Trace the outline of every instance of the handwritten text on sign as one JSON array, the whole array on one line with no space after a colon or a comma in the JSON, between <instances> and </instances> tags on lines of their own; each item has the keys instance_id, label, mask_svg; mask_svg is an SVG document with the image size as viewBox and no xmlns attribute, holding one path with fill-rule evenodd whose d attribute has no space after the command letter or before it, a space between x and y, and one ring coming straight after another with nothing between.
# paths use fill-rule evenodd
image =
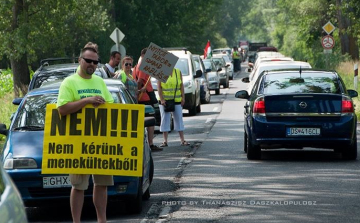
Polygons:
<instances>
[{"instance_id":1,"label":"handwritten text on sign","mask_svg":"<svg viewBox=\"0 0 360 223\"><path fill-rule=\"evenodd\" d=\"M144 117L145 109L143 105L105 104L95 108L89 105L75 113L65 116L60 116L55 104L47 104L44 136L42 170L42 174L62 174L66 173L87 174L117 175L128 176L142 176L143 156L144 130Z\"/></svg>"},{"instance_id":2,"label":"handwritten text on sign","mask_svg":"<svg viewBox=\"0 0 360 223\"><path fill-rule=\"evenodd\" d=\"M179 58L170 53L153 43L150 43L149 47L148 47L145 55L141 62L139 69L149 75L165 83L170 74L171 75L174 67L178 59Z\"/></svg>"}]
</instances>

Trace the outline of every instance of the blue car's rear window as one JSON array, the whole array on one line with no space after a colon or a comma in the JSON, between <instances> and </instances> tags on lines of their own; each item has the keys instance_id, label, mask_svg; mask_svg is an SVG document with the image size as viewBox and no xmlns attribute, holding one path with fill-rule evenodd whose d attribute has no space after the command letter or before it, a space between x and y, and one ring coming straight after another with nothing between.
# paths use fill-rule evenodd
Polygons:
<instances>
[{"instance_id":1,"label":"blue car's rear window","mask_svg":"<svg viewBox=\"0 0 360 223\"><path fill-rule=\"evenodd\" d=\"M337 77L333 74L313 74L309 73L303 74L298 74L282 73L280 74L273 74L264 76L263 82L260 87L259 92L266 94L276 94L281 93L285 94L298 93L341 93L340 84Z\"/></svg>"}]
</instances>

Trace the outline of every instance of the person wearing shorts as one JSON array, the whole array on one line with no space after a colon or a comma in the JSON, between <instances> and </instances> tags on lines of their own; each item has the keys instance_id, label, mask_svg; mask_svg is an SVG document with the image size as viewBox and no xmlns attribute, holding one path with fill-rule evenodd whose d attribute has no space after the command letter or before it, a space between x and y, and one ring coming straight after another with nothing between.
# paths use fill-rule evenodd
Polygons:
<instances>
[{"instance_id":1,"label":"person wearing shorts","mask_svg":"<svg viewBox=\"0 0 360 223\"><path fill-rule=\"evenodd\" d=\"M93 75L99 62L99 58L96 44L88 43L81 51L80 56L78 60L80 65L75 74L65 78L60 87L57 103L57 107L60 115L64 116L78 111L88 104L92 104L95 108L104 103L113 103L113 99L105 83L102 78L95 75ZM107 191L107 186L114 185L113 176L105 175L93 175L94 188L93 189L93 200L97 215L97 222L102 223L106 223ZM72 186L70 197L71 212L74 223L80 222L82 209L84 201L84 191L88 188L90 175L74 174L70 174L70 179Z\"/></svg>"},{"instance_id":2,"label":"person wearing shorts","mask_svg":"<svg viewBox=\"0 0 360 223\"><path fill-rule=\"evenodd\" d=\"M168 147L168 132L170 132L171 116L170 112L165 112L164 106L166 105L166 101L174 99L175 103L175 109L172 113L174 122L174 130L178 131L180 138L182 146L186 146L191 145L184 138L184 129L182 109L185 102L183 81L181 72L178 68L174 68L172 73L168 78L166 83L162 83L159 79L157 83L159 96L160 97L161 105L159 105L161 117L160 132L163 132L163 136L164 140L160 147Z\"/></svg>"}]
</instances>

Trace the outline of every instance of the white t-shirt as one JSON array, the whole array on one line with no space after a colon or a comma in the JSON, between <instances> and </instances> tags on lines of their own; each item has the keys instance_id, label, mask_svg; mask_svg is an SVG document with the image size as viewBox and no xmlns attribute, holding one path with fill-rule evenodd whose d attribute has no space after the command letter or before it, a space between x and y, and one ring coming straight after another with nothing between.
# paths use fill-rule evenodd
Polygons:
<instances>
[{"instance_id":1,"label":"white t-shirt","mask_svg":"<svg viewBox=\"0 0 360 223\"><path fill-rule=\"evenodd\" d=\"M115 68L111 67L107 62L105 65L109 70L110 72L115 73Z\"/></svg>"}]
</instances>

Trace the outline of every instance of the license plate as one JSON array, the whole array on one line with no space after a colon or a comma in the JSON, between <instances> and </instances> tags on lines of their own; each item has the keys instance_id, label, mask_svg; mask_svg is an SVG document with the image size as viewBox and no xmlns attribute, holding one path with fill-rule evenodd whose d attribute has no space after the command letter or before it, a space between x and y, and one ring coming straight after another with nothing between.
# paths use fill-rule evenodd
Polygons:
<instances>
[{"instance_id":1,"label":"license plate","mask_svg":"<svg viewBox=\"0 0 360 223\"><path fill-rule=\"evenodd\" d=\"M43 177L43 188L54 188L67 187L71 187L70 178L69 176L53 176L49 177Z\"/></svg>"},{"instance_id":2,"label":"license plate","mask_svg":"<svg viewBox=\"0 0 360 223\"><path fill-rule=\"evenodd\" d=\"M320 135L320 128L301 128L293 127L291 128L287 128L287 132L286 135L289 136L316 136Z\"/></svg>"}]
</instances>

